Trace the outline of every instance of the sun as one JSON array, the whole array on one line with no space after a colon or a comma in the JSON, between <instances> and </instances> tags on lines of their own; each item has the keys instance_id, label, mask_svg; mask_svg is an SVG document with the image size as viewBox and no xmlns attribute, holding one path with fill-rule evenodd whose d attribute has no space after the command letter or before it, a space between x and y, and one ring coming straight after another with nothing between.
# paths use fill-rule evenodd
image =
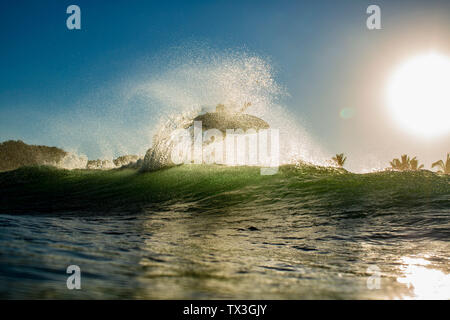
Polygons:
<instances>
[{"instance_id":1,"label":"sun","mask_svg":"<svg viewBox=\"0 0 450 320\"><path fill-rule=\"evenodd\" d=\"M394 118L404 129L411 133L425 137L435 137L445 135L450 133L450 58L446 56L435 53L430 53L418 56L408 60L402 64L395 70L388 83L387 92L388 107Z\"/></svg>"}]
</instances>

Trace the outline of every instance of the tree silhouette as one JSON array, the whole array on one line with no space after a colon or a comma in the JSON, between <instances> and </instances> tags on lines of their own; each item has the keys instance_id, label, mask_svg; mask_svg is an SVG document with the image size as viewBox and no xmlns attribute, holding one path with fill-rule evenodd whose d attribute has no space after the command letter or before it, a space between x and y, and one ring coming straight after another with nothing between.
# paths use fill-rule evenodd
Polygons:
<instances>
[{"instance_id":1,"label":"tree silhouette","mask_svg":"<svg viewBox=\"0 0 450 320\"><path fill-rule=\"evenodd\" d=\"M410 157L405 154L403 156L402 154L400 159L393 159L390 163L392 169L402 171L407 171L409 170L416 171L421 169L425 166L422 164L419 165L419 163L415 156L411 160Z\"/></svg>"},{"instance_id":2,"label":"tree silhouette","mask_svg":"<svg viewBox=\"0 0 450 320\"><path fill-rule=\"evenodd\" d=\"M449 154L448 152L447 157L445 164L443 160L441 160L437 161L432 164L432 168L437 167L438 169L438 173L450 174L450 152Z\"/></svg>"},{"instance_id":3,"label":"tree silhouette","mask_svg":"<svg viewBox=\"0 0 450 320\"><path fill-rule=\"evenodd\" d=\"M347 158L346 156L345 158L343 153L340 154L336 154L335 157L332 158L332 160L337 166L342 167L344 166L342 165L344 165Z\"/></svg>"}]
</instances>

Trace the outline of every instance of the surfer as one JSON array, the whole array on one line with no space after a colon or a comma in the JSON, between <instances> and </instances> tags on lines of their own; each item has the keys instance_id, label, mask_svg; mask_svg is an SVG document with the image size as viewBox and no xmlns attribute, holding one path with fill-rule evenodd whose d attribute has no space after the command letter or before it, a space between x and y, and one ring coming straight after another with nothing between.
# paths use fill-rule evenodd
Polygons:
<instances>
[{"instance_id":1,"label":"surfer","mask_svg":"<svg viewBox=\"0 0 450 320\"><path fill-rule=\"evenodd\" d=\"M202 125L205 130L213 129L217 129L225 133L227 129L244 129L242 130L254 129L257 131L263 129L268 129L269 127L267 122L255 116L243 113L252 105L251 102L246 102L238 111L234 111L222 104L217 104L215 112L208 112L202 115L195 117L192 121L201 121Z\"/></svg>"}]
</instances>

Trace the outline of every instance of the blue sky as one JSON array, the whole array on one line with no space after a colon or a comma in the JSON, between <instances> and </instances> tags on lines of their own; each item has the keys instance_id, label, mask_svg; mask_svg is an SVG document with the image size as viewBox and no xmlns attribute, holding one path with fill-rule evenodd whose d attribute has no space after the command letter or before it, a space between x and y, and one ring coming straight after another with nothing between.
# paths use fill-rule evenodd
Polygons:
<instances>
[{"instance_id":1,"label":"blue sky","mask_svg":"<svg viewBox=\"0 0 450 320\"><path fill-rule=\"evenodd\" d=\"M91 158L106 156L101 144L107 137L98 135L100 125L113 119L108 135L118 134L129 127L135 127L145 117L152 117L152 106L142 114L146 101L133 100L134 115L116 117L112 114L123 102L116 99L114 91L137 83L150 74L160 72L159 59L166 65L172 48L194 43L210 47L215 51L242 50L269 60L274 69L276 81L290 93L282 103L329 153L345 152L359 159L371 149L374 153L366 161L383 161L401 152L415 152L421 159L443 158L449 141L449 136L433 141L411 142L411 136L398 130L384 118L379 102L383 80L397 63L410 55L433 48L449 55L450 5L448 1L161 1L42 1L2 1L0 5L0 120L0 140L21 139L29 143L54 145L86 154ZM370 31L365 27L367 6L372 3L381 6L383 30ZM82 14L82 30L71 31L66 28L66 7L72 3L80 6ZM114 157L122 152L143 152L144 146L123 150L114 146L111 140L108 147ZM355 115L350 119L344 119L338 115L343 108L352 108ZM73 122L84 122L83 113L95 114L89 120L76 126ZM70 130L61 129L66 123L73 124Z\"/></svg>"}]
</instances>

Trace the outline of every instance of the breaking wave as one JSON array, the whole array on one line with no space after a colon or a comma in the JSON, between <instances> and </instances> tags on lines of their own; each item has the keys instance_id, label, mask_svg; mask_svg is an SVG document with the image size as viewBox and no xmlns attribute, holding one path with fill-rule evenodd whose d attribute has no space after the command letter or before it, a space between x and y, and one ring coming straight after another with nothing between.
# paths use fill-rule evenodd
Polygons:
<instances>
[{"instance_id":1,"label":"breaking wave","mask_svg":"<svg viewBox=\"0 0 450 320\"><path fill-rule=\"evenodd\" d=\"M280 164L306 162L318 165L326 165L326 157L323 151L306 131L283 105L281 101L289 95L285 89L275 81L276 72L267 59L242 51L225 53L197 50L195 54L172 56L167 68L162 70L152 77L136 87L132 94L142 97L156 110L155 105L160 106L159 120L153 133L152 147L147 153L145 165L148 169L157 169L166 165L170 160L170 152L173 147L172 134L177 129L184 128L198 115L206 111L210 111L218 104L222 104L235 113L245 104L252 103L245 113L264 119L274 129L278 129L280 137Z\"/></svg>"}]
</instances>

